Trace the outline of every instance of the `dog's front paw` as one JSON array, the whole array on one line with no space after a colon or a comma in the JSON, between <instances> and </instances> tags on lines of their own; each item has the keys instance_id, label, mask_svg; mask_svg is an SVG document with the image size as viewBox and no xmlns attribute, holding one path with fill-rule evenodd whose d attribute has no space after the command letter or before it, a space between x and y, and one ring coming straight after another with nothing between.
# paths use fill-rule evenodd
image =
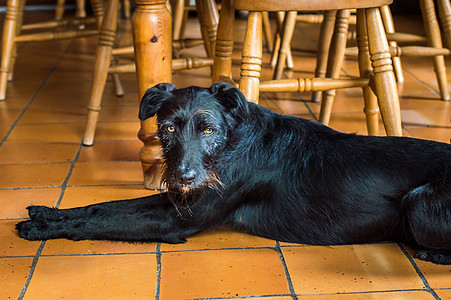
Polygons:
<instances>
[{"instance_id":1,"label":"dog's front paw","mask_svg":"<svg viewBox=\"0 0 451 300\"><path fill-rule=\"evenodd\" d=\"M31 241L44 240L48 238L48 232L47 232L49 228L48 225L43 222L29 220L27 221L23 221L19 223L17 223L15 227L18 232L19 237Z\"/></svg>"},{"instance_id":2,"label":"dog's front paw","mask_svg":"<svg viewBox=\"0 0 451 300\"><path fill-rule=\"evenodd\" d=\"M34 221L47 221L45 220L57 221L62 219L58 209L44 206L28 206L30 207L27 207L29 218Z\"/></svg>"}]
</instances>

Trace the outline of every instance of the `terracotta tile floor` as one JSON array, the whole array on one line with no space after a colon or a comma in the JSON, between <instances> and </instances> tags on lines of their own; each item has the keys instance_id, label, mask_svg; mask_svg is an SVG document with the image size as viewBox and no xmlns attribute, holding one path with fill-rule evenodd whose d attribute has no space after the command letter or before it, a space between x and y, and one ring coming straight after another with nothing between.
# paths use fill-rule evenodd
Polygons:
<instances>
[{"instance_id":1,"label":"terracotta tile floor","mask_svg":"<svg viewBox=\"0 0 451 300\"><path fill-rule=\"evenodd\" d=\"M218 231L199 234L182 245L114 243L110 242L53 240L45 242L28 242L17 237L13 224L25 218L25 207L32 204L52 205L64 208L117 199L145 196L153 192L143 189L138 152L141 146L136 136L139 127L136 82L133 74L122 76L126 96L119 98L114 96L111 81L106 86L95 145L91 147L81 147L96 41L95 37L65 41L25 44L19 48L14 80L9 84L7 100L0 103L0 299L185 299L202 298L225 299L315 299L451 299L451 267L434 265L413 259L410 250L401 245L391 243L324 247L288 244L233 232ZM400 90L405 135L447 142L451 136L451 104L439 100L436 81L431 60L426 58L404 58L403 65L406 81ZM366 134L362 94L358 88L338 92L330 125L339 130ZM286 76L311 75L314 67L318 26L298 23L292 47L296 64L295 70L286 70ZM309 102L310 94L263 93L261 104L282 113L295 115L314 120L318 116L319 104ZM208 68L194 71L180 71L174 75L174 82L179 87L196 84L206 86L210 84ZM416 18L396 18L398 28L412 32L421 31ZM356 58L348 58L343 67L343 75L357 75ZM125 21L121 28L122 43L130 42L129 26ZM187 37L199 37L199 31L195 22L190 22ZM268 78L272 72L268 67L269 54L265 53L263 74ZM234 58L235 75L239 68L239 46L238 42ZM191 54L202 54L202 47L186 51ZM50 17L48 13L35 13L33 18ZM236 40L241 40L244 31L236 30ZM451 79L451 66L447 73Z\"/></svg>"}]
</instances>

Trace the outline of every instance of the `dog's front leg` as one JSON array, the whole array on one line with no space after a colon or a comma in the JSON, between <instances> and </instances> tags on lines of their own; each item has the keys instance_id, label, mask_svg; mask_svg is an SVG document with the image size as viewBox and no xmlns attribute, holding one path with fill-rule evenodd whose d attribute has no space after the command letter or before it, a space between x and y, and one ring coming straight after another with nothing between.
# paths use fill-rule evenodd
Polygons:
<instances>
[{"instance_id":1,"label":"dog's front leg","mask_svg":"<svg viewBox=\"0 0 451 300\"><path fill-rule=\"evenodd\" d=\"M192 223L188 223L178 217L176 212L166 193L137 199L107 202L83 207L62 210L41 206L32 206L28 208L30 220L21 222L16 225L20 237L30 240L43 240L59 238L65 238L73 240L113 240L118 241L141 242L161 241L171 243L179 243L185 241L186 237L203 229L202 227Z\"/></svg>"}]
</instances>

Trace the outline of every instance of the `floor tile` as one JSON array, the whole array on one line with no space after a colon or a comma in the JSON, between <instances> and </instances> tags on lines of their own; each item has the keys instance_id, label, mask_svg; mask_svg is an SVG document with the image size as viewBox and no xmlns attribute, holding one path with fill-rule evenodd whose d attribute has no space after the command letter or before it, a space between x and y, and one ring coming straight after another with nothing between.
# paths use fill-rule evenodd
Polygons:
<instances>
[{"instance_id":1,"label":"floor tile","mask_svg":"<svg viewBox=\"0 0 451 300\"><path fill-rule=\"evenodd\" d=\"M311 246L289 247L282 247L283 252L296 294L313 294L381 291L412 289L423 289L424 285L413 267L396 244L375 244L373 245L358 245L323 247Z\"/></svg>"},{"instance_id":2,"label":"floor tile","mask_svg":"<svg viewBox=\"0 0 451 300\"><path fill-rule=\"evenodd\" d=\"M451 265L437 265L430 262L426 262L421 260L415 259L415 261L431 287L431 288L435 289L444 288L450 288L451 276Z\"/></svg>"},{"instance_id":3,"label":"floor tile","mask_svg":"<svg viewBox=\"0 0 451 300\"><path fill-rule=\"evenodd\" d=\"M7 140L9 142L76 142L80 142L83 135L84 127L82 124L35 124L31 125L19 125L14 128Z\"/></svg>"},{"instance_id":4,"label":"floor tile","mask_svg":"<svg viewBox=\"0 0 451 300\"><path fill-rule=\"evenodd\" d=\"M137 136L140 126L139 122L136 121L132 122L98 122L95 137L95 141L110 140L135 140Z\"/></svg>"},{"instance_id":5,"label":"floor tile","mask_svg":"<svg viewBox=\"0 0 451 300\"><path fill-rule=\"evenodd\" d=\"M416 138L418 138L439 141L445 143L450 143L451 141L451 128L434 128L434 130L429 129L431 128L423 127L406 127L406 130L410 133Z\"/></svg>"},{"instance_id":6,"label":"floor tile","mask_svg":"<svg viewBox=\"0 0 451 300\"><path fill-rule=\"evenodd\" d=\"M102 202L126 199L130 199L149 196L160 192L145 189L142 183L135 185L104 186L94 186L72 187L67 188L60 206L59 208L69 208L88 205Z\"/></svg>"},{"instance_id":7,"label":"floor tile","mask_svg":"<svg viewBox=\"0 0 451 300\"><path fill-rule=\"evenodd\" d=\"M279 295L289 293L284 271L282 264L276 251L267 249L257 250L235 250L164 253L161 258L162 263L161 274L160 299L206 298L211 297L224 297L258 295Z\"/></svg>"},{"instance_id":8,"label":"floor tile","mask_svg":"<svg viewBox=\"0 0 451 300\"><path fill-rule=\"evenodd\" d=\"M32 163L55 162L71 162L76 154L79 147L79 143L11 143L5 142L0 149L0 164L25 164Z\"/></svg>"},{"instance_id":9,"label":"floor tile","mask_svg":"<svg viewBox=\"0 0 451 300\"><path fill-rule=\"evenodd\" d=\"M338 294L316 295L311 295L299 297L302 299L311 300L361 300L390 300L394 299L401 300L433 300L434 296L430 293L426 291L403 291L401 292L389 292L367 293L345 294Z\"/></svg>"},{"instance_id":10,"label":"floor tile","mask_svg":"<svg viewBox=\"0 0 451 300\"><path fill-rule=\"evenodd\" d=\"M110 161L139 161L139 150L143 147L143 143L136 139L137 140L117 141L118 140L110 141L95 141L93 146L87 147L86 146L82 148L78 162L84 162L91 161L89 162Z\"/></svg>"},{"instance_id":11,"label":"floor tile","mask_svg":"<svg viewBox=\"0 0 451 300\"><path fill-rule=\"evenodd\" d=\"M31 282L26 292L24 299L59 299L63 298L72 299L146 299L153 298L155 294L156 272L156 259L155 255L92 255L88 256L56 257L41 257L38 262Z\"/></svg>"},{"instance_id":12,"label":"floor tile","mask_svg":"<svg viewBox=\"0 0 451 300\"><path fill-rule=\"evenodd\" d=\"M443 299L451 299L451 289L447 289L445 290L435 290L435 291L440 298Z\"/></svg>"},{"instance_id":13,"label":"floor tile","mask_svg":"<svg viewBox=\"0 0 451 300\"><path fill-rule=\"evenodd\" d=\"M0 279L2 283L2 290L1 295L3 299L17 299L20 294L25 284L32 264L33 258L0 258Z\"/></svg>"},{"instance_id":14,"label":"floor tile","mask_svg":"<svg viewBox=\"0 0 451 300\"><path fill-rule=\"evenodd\" d=\"M161 251L181 251L201 249L212 249L235 248L269 247L273 247L277 244L275 241L242 233L217 230L219 231L205 232L201 233L188 238L186 243L180 244L161 244Z\"/></svg>"},{"instance_id":15,"label":"floor tile","mask_svg":"<svg viewBox=\"0 0 451 300\"><path fill-rule=\"evenodd\" d=\"M16 230L15 229L15 224L21 220L2 220L0 223L0 257L11 256L34 256L36 253L41 243L40 241L34 241L32 242L19 238Z\"/></svg>"},{"instance_id":16,"label":"floor tile","mask_svg":"<svg viewBox=\"0 0 451 300\"><path fill-rule=\"evenodd\" d=\"M0 190L0 219L15 218L28 218L28 214L25 208L31 205L36 205L55 206L61 193L61 188L45 188L41 189L37 188L32 189L6 190Z\"/></svg>"},{"instance_id":17,"label":"floor tile","mask_svg":"<svg viewBox=\"0 0 451 300\"><path fill-rule=\"evenodd\" d=\"M68 185L105 185L128 184L141 184L143 181L143 175L141 169L141 162L127 162L121 161L119 162L84 162L76 164L72 175L69 181Z\"/></svg>"},{"instance_id":18,"label":"floor tile","mask_svg":"<svg viewBox=\"0 0 451 300\"><path fill-rule=\"evenodd\" d=\"M48 164L32 164L0 165L0 188L38 187L56 187L62 185L68 173L70 167L70 163L52 163Z\"/></svg>"},{"instance_id":19,"label":"floor tile","mask_svg":"<svg viewBox=\"0 0 451 300\"><path fill-rule=\"evenodd\" d=\"M156 253L156 243L142 243L136 244L124 242L95 241L73 241L64 239L48 240L42 252L43 255L57 255L80 254L101 254L134 253L132 254L141 253Z\"/></svg>"}]
</instances>

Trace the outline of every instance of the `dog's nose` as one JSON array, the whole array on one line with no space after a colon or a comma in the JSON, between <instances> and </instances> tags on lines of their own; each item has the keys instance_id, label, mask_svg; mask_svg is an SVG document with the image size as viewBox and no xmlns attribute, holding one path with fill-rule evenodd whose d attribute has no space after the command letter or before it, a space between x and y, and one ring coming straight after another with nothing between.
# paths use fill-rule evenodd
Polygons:
<instances>
[{"instance_id":1,"label":"dog's nose","mask_svg":"<svg viewBox=\"0 0 451 300\"><path fill-rule=\"evenodd\" d=\"M180 182L186 185L189 184L193 183L197 175L196 171L192 169L185 169L179 171L178 178Z\"/></svg>"}]
</instances>

